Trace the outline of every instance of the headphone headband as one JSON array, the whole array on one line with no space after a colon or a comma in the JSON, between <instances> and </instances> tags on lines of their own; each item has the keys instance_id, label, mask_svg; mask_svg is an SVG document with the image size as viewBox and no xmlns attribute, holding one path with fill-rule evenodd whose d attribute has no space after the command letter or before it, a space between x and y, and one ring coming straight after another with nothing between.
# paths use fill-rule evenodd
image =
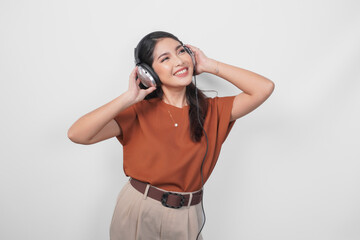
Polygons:
<instances>
[{"instance_id":1,"label":"headphone headband","mask_svg":"<svg viewBox=\"0 0 360 240\"><path fill-rule=\"evenodd\" d=\"M138 48L137 46L134 50L135 64L136 65L138 65L140 62L140 60L138 56Z\"/></svg>"}]
</instances>

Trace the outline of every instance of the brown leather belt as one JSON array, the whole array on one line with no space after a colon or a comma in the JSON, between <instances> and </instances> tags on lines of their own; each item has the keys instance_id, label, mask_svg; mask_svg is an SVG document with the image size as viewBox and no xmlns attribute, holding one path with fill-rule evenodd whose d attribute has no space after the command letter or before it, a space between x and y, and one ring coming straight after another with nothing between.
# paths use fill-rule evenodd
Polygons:
<instances>
[{"instance_id":1,"label":"brown leather belt","mask_svg":"<svg viewBox=\"0 0 360 240\"><path fill-rule=\"evenodd\" d=\"M189 206L189 202L190 198L191 200L190 206L195 205L201 202L202 196L203 191L201 190L197 192L191 194L182 194L171 192L166 192L149 185L147 196L151 198L161 202L163 206L171 208L180 208L184 206ZM130 180L131 185L137 190L143 194L146 190L148 184L132 178Z\"/></svg>"}]
</instances>

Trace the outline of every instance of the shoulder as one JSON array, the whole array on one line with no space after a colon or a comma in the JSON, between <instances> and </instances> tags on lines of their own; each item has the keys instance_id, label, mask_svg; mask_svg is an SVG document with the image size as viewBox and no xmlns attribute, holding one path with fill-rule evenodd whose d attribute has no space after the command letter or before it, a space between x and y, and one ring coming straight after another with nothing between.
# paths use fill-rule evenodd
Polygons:
<instances>
[{"instance_id":1,"label":"shoulder","mask_svg":"<svg viewBox=\"0 0 360 240\"><path fill-rule=\"evenodd\" d=\"M235 96L226 96L224 97L219 97L207 98L207 100L209 107L220 107L226 105L231 105L231 107L235 98Z\"/></svg>"},{"instance_id":2,"label":"shoulder","mask_svg":"<svg viewBox=\"0 0 360 240\"><path fill-rule=\"evenodd\" d=\"M140 110L145 108L145 109L147 108L156 107L160 104L161 100L160 98L153 98L149 99L143 100L133 105L136 110Z\"/></svg>"}]
</instances>

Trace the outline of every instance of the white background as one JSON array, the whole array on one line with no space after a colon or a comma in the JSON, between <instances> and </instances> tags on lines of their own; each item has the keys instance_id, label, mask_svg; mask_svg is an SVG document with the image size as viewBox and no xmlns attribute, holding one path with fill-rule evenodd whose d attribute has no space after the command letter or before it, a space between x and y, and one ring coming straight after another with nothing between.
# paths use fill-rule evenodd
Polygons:
<instances>
[{"instance_id":1,"label":"white background","mask_svg":"<svg viewBox=\"0 0 360 240\"><path fill-rule=\"evenodd\" d=\"M206 186L205 205L207 220L203 233L205 239L284 240L360 240L360 152L359 148L360 118L360 3L355 0L310 0L178 1L42 0L22 1L0 0L0 102L1 106L0 197L0 239L9 240L29 239L40 240L91 240L108 239L108 231L117 195L126 180L122 168L122 147L115 138L89 146L73 144L67 137L67 130L80 116L112 100L127 89L128 77L134 65L133 49L144 35L155 30L169 31L185 42L201 48L209 57L259 73L276 82L275 91L268 101L252 113L238 120L224 145L216 168ZM238 89L221 79L203 73L198 79L199 88L217 90L220 96L238 94Z\"/></svg>"}]
</instances>

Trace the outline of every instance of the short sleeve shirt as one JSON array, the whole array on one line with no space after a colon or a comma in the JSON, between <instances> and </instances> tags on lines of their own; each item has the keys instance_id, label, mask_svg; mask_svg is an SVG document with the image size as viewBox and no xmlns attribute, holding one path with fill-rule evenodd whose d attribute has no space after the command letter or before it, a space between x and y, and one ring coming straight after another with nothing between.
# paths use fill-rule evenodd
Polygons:
<instances>
[{"instance_id":1,"label":"short sleeve shirt","mask_svg":"<svg viewBox=\"0 0 360 240\"><path fill-rule=\"evenodd\" d=\"M157 97L152 99L145 100L133 105L121 112L114 118L121 129L121 133L117 138L123 146L123 167L126 175L139 180L168 191L185 192L198 191L201 187L201 179L200 170L207 146L207 141L204 135L199 143L192 141L190 134L189 115L188 117L189 106L185 106L180 108L167 104ZM221 147L228 135L235 121L230 122L231 113L234 97L222 97L208 98L208 109L204 124L204 128L208 139L208 149L203 167L204 183L208 179L215 166L220 153Z\"/></svg>"}]
</instances>

